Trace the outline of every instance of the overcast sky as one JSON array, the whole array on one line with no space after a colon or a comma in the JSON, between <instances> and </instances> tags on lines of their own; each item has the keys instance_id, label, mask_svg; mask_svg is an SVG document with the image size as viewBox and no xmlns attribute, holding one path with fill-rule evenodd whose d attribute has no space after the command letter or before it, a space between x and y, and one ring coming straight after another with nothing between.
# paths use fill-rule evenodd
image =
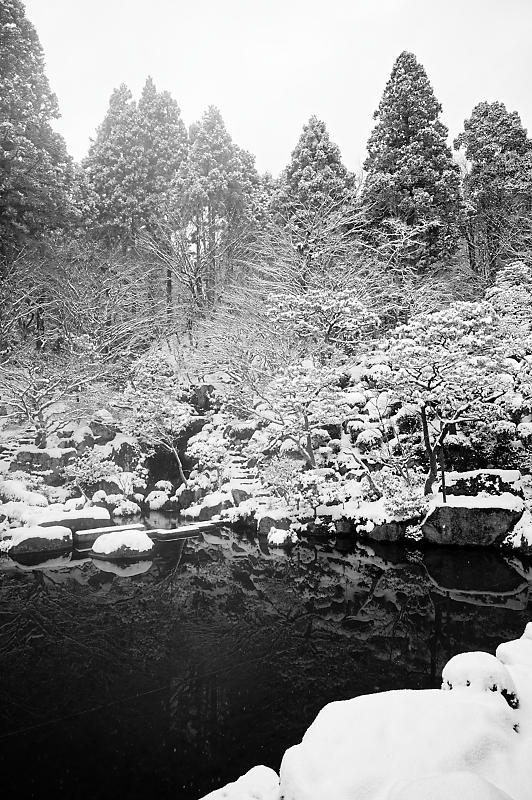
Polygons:
<instances>
[{"instance_id":1,"label":"overcast sky","mask_svg":"<svg viewBox=\"0 0 532 800\"><path fill-rule=\"evenodd\" d=\"M111 90L124 81L137 97L148 74L152 75L159 89L168 89L178 102L186 125L200 118L208 104L218 105L234 142L255 154L258 169L276 174L286 165L304 124L312 113L325 120L332 139L340 146L345 164L356 171L360 166L376 108L395 59L402 50L413 51L424 66L443 108L443 120L455 137L477 101L498 99L521 114L525 126L532 130L532 0L25 0L27 14L36 28L45 51L48 77L59 100L62 116L57 126L65 137L72 156L81 159L105 114Z\"/></svg>"}]
</instances>

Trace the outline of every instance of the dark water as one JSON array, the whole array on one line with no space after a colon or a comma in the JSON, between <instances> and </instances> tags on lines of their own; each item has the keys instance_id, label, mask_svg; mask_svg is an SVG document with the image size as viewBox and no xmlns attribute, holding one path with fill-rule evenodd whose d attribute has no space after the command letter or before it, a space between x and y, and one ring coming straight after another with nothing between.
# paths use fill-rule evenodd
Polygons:
<instances>
[{"instance_id":1,"label":"dark water","mask_svg":"<svg viewBox=\"0 0 532 800\"><path fill-rule=\"evenodd\" d=\"M18 566L7 559L0 560L0 777L3 798L164 798L195 800L261 762L278 769L284 749L298 741L325 702L379 690L439 686L442 665L456 652L479 649L493 651L499 642L519 635L530 617L529 588L532 576L524 565L492 553L438 549L412 553L392 546L368 547L343 541L302 545L289 555L227 532L166 545L152 561L136 566L137 575L116 575L111 567L83 559L49 566Z\"/></svg>"}]
</instances>

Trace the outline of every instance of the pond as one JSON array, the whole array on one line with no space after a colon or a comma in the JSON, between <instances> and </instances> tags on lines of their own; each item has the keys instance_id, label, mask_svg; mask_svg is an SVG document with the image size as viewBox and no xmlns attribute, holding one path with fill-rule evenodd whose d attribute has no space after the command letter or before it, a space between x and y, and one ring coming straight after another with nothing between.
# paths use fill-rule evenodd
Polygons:
<instances>
[{"instance_id":1,"label":"pond","mask_svg":"<svg viewBox=\"0 0 532 800\"><path fill-rule=\"evenodd\" d=\"M42 565L18 565L4 557L0 562L0 775L5 796L12 790L18 798L165 798L195 800L261 762L278 769L284 749L298 741L324 703L380 690L439 686L442 666L454 653L479 649L493 651L501 641L519 636L530 617L529 590L532 574L523 562L481 550L406 550L395 546L355 544L347 540L305 542L291 553L270 550L260 541L225 530L163 545L152 560L122 569L75 555Z\"/></svg>"}]
</instances>

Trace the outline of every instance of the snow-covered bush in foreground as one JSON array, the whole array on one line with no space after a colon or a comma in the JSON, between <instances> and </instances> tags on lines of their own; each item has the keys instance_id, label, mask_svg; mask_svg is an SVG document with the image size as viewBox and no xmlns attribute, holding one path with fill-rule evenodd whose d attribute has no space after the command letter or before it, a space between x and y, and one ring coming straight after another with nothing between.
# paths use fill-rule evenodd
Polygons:
<instances>
[{"instance_id":1,"label":"snow-covered bush in foreground","mask_svg":"<svg viewBox=\"0 0 532 800\"><path fill-rule=\"evenodd\" d=\"M528 624L522 638L499 646L496 657L483 653L467 653L453 657L443 670L443 688L448 690L399 690L373 694L333 703L324 707L299 744L286 751L282 761L278 789L272 775L266 795L258 779L265 768L255 768L238 781L208 796L209 800L252 800L256 798L279 800L454 800L530 800L532 780L532 625Z\"/></svg>"}]
</instances>

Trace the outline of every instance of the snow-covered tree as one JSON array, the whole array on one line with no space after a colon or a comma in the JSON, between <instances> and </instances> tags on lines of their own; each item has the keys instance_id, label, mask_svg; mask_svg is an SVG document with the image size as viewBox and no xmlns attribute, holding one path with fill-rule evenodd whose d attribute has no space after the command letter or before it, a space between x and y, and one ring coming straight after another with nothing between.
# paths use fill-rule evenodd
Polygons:
<instances>
[{"instance_id":1,"label":"snow-covered tree","mask_svg":"<svg viewBox=\"0 0 532 800\"><path fill-rule=\"evenodd\" d=\"M283 330L288 337L304 341L309 348L318 347L337 346L351 351L364 335L378 328L380 319L362 303L356 289L349 288L333 291L323 288L311 288L303 293L271 293L266 298L266 315L273 325Z\"/></svg>"},{"instance_id":2,"label":"snow-covered tree","mask_svg":"<svg viewBox=\"0 0 532 800\"><path fill-rule=\"evenodd\" d=\"M513 388L517 370L515 360L507 358L511 345L505 335L504 326L489 301L475 303L455 302L445 309L434 313L417 315L406 325L398 327L392 336L382 342L390 372L384 372L383 382L403 403L415 406L420 418L424 448L429 465L429 472L426 482L426 493L430 492L440 465L443 478L445 471L444 447L446 439L460 424L494 418L501 413L497 401Z\"/></svg>"},{"instance_id":3,"label":"snow-covered tree","mask_svg":"<svg viewBox=\"0 0 532 800\"><path fill-rule=\"evenodd\" d=\"M111 242L118 240L131 244L142 234L156 232L161 221L170 211L171 186L186 155L187 147L187 133L176 102L167 92L158 92L151 78L147 78L138 106L133 100L130 90L123 84L111 94L108 111L84 162L85 170L94 208L93 222L97 232Z\"/></svg>"},{"instance_id":4,"label":"snow-covered tree","mask_svg":"<svg viewBox=\"0 0 532 800\"><path fill-rule=\"evenodd\" d=\"M174 262L178 271L191 273L196 286L196 300L199 307L213 308L234 267L233 250L238 243L245 214L258 179L252 156L235 145L227 131L220 112L216 107L210 105L200 122L191 127L188 157L182 166L174 186L175 205L179 212L179 225L187 234L174 250Z\"/></svg>"},{"instance_id":5,"label":"snow-covered tree","mask_svg":"<svg viewBox=\"0 0 532 800\"><path fill-rule=\"evenodd\" d=\"M44 234L66 224L72 214L71 197L73 178L72 165L62 138L52 127L52 123L59 115L56 97L51 91L46 77L43 52L35 29L25 15L23 3L18 0L3 0L0 6L0 258L8 261L27 243L41 239Z\"/></svg>"},{"instance_id":6,"label":"snow-covered tree","mask_svg":"<svg viewBox=\"0 0 532 800\"><path fill-rule=\"evenodd\" d=\"M523 225L523 217L529 216L529 209L532 198L532 144L517 112L508 112L504 104L500 102L482 102L474 108L470 118L464 122L464 131L455 139L455 148L463 148L470 167L464 178L465 197L468 205L468 242L471 265L479 273L491 280L505 258L523 240L523 226L529 233L530 223Z\"/></svg>"},{"instance_id":7,"label":"snow-covered tree","mask_svg":"<svg viewBox=\"0 0 532 800\"><path fill-rule=\"evenodd\" d=\"M297 224L300 207L310 209L321 209L325 204L330 203L339 206L352 200L354 185L354 176L350 174L342 162L340 151L337 145L331 141L324 122L313 115L305 126L292 155L290 163L282 173L279 185L274 201L274 206L287 223Z\"/></svg>"},{"instance_id":8,"label":"snow-covered tree","mask_svg":"<svg viewBox=\"0 0 532 800\"><path fill-rule=\"evenodd\" d=\"M412 53L402 52L396 61L378 108L374 115L377 122L368 142L368 157L364 165L367 175L363 191L363 200L369 222L376 232L388 230L390 223L396 220L416 230L420 246L410 257L424 267L455 252L458 243L461 206L459 171L447 142L447 130L439 118L441 108L423 67Z\"/></svg>"}]
</instances>

